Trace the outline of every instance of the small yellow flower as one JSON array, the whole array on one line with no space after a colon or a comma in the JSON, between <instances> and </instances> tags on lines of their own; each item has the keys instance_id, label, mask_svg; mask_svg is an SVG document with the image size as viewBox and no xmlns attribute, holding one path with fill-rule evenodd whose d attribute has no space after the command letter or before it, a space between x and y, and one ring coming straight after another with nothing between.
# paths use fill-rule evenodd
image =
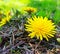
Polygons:
<instances>
[{"instance_id":1,"label":"small yellow flower","mask_svg":"<svg viewBox=\"0 0 60 54\"><path fill-rule=\"evenodd\" d=\"M54 23L53 24L51 20L47 20L49 19L46 17L42 18L44 17L38 17L34 16L36 17L30 18L28 20L26 25L25 23L26 29L26 31L30 32L30 34L28 36L32 37L30 38L37 37L37 39L43 40L44 37L48 42L48 38L50 38L54 37L55 32L56 34L56 29Z\"/></svg>"},{"instance_id":2,"label":"small yellow flower","mask_svg":"<svg viewBox=\"0 0 60 54\"><path fill-rule=\"evenodd\" d=\"M7 17L2 19L0 22L0 27L4 25L8 22L9 22L11 18L12 17L8 16Z\"/></svg>"},{"instance_id":3,"label":"small yellow flower","mask_svg":"<svg viewBox=\"0 0 60 54\"><path fill-rule=\"evenodd\" d=\"M1 18L0 21L0 27L4 25L8 22L10 21L11 17L11 12L10 11L6 11L3 13L2 11L1 14L2 16L4 13L5 17L4 18L0 17Z\"/></svg>"},{"instance_id":4,"label":"small yellow flower","mask_svg":"<svg viewBox=\"0 0 60 54\"><path fill-rule=\"evenodd\" d=\"M6 20L4 19L2 19L0 23L0 27L4 25L5 23L6 25Z\"/></svg>"},{"instance_id":5,"label":"small yellow flower","mask_svg":"<svg viewBox=\"0 0 60 54\"><path fill-rule=\"evenodd\" d=\"M29 13L36 12L37 9L32 7L26 7L25 6L24 11L27 11Z\"/></svg>"}]
</instances>

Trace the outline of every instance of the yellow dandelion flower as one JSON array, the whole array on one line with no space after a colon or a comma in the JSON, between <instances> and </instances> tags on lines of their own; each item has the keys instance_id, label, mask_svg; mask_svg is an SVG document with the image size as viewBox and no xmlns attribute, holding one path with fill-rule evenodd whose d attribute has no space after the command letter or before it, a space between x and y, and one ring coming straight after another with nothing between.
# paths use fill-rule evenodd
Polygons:
<instances>
[{"instance_id":1,"label":"yellow dandelion flower","mask_svg":"<svg viewBox=\"0 0 60 54\"><path fill-rule=\"evenodd\" d=\"M26 11L29 13L36 12L38 10L36 8L30 7L27 7L23 8L25 12Z\"/></svg>"},{"instance_id":2,"label":"yellow dandelion flower","mask_svg":"<svg viewBox=\"0 0 60 54\"><path fill-rule=\"evenodd\" d=\"M5 15L7 16L3 18L1 17L0 23L0 27L4 25L8 22L10 21L11 17L11 12L9 11L5 11L4 14Z\"/></svg>"},{"instance_id":3,"label":"yellow dandelion flower","mask_svg":"<svg viewBox=\"0 0 60 54\"><path fill-rule=\"evenodd\" d=\"M0 27L6 24L6 23L10 21L11 17L12 16L7 16L7 17L2 19L0 22Z\"/></svg>"},{"instance_id":4,"label":"yellow dandelion flower","mask_svg":"<svg viewBox=\"0 0 60 54\"><path fill-rule=\"evenodd\" d=\"M43 40L44 37L48 42L48 38L54 37L55 32L56 34L56 29L54 23L53 24L51 20L47 20L49 19L46 17L42 18L44 17L38 17L34 16L36 17L30 18L28 20L26 25L25 23L26 29L26 31L30 32L30 34L28 36L32 37L30 38L37 37L37 39Z\"/></svg>"}]
</instances>

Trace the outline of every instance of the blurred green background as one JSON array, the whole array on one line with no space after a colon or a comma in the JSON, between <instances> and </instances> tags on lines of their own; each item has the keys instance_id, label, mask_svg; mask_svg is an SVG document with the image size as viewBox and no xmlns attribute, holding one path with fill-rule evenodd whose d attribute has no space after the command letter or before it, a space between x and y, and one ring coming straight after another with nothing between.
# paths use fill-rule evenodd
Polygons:
<instances>
[{"instance_id":1,"label":"blurred green background","mask_svg":"<svg viewBox=\"0 0 60 54\"><path fill-rule=\"evenodd\" d=\"M28 7L32 7L37 8L37 13L34 15L38 16L49 17L47 18L52 19L55 24L59 24L60 22L60 0L0 0L0 13L1 11L5 13L6 12L13 9L14 11L19 10L17 11L23 12L22 9L22 8L27 6Z\"/></svg>"}]
</instances>

